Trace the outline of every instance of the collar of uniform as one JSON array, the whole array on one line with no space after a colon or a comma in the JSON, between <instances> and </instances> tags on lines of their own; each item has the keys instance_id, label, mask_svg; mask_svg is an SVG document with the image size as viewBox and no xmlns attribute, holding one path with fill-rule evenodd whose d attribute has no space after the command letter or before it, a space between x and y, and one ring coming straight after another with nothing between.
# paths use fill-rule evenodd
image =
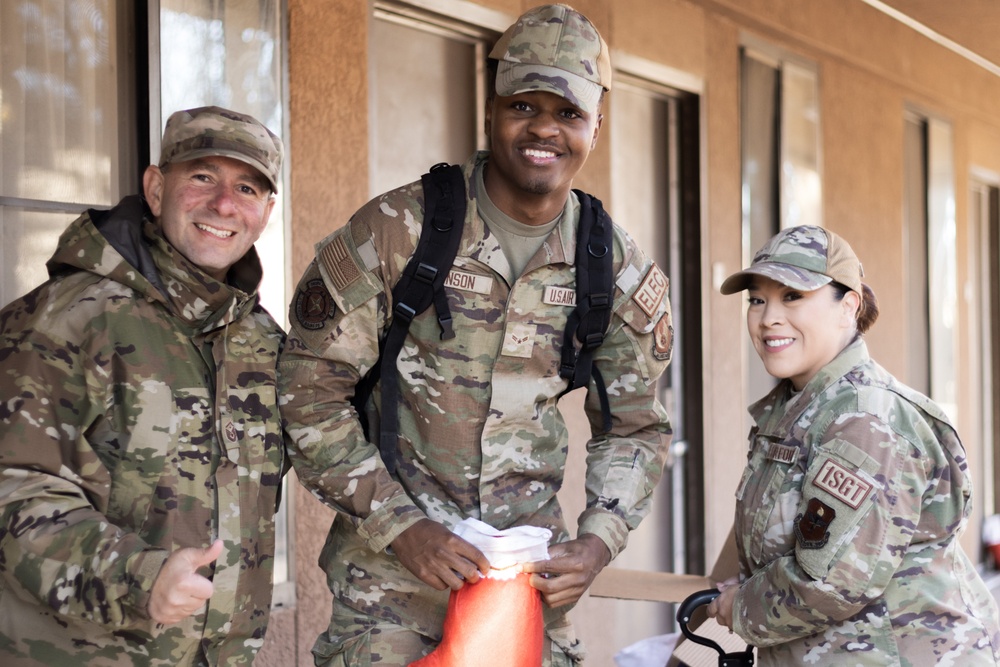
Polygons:
<instances>
[{"instance_id":1,"label":"collar of uniform","mask_svg":"<svg viewBox=\"0 0 1000 667\"><path fill-rule=\"evenodd\" d=\"M558 224L553 230L546 241L550 248L551 255L548 259L549 263L563 262L571 265L575 264L576 234L578 229L580 204L577 195L571 190ZM463 169L467 177L471 195L469 199L478 199L479 195L476 187L476 173L489 158L490 151L478 151ZM525 271L531 270L535 266L530 262Z\"/></svg>"},{"instance_id":2,"label":"collar of uniform","mask_svg":"<svg viewBox=\"0 0 1000 667\"><path fill-rule=\"evenodd\" d=\"M239 319L251 309L256 301L256 289L262 275L262 269L256 251L252 249L229 271L237 284L233 285L217 281L188 260L169 243L156 223L147 220L143 231L150 244L151 253L166 291L164 295L174 316L197 330L207 331ZM252 283L252 287L247 292L242 288Z\"/></svg>"},{"instance_id":3,"label":"collar of uniform","mask_svg":"<svg viewBox=\"0 0 1000 667\"><path fill-rule=\"evenodd\" d=\"M748 411L762 430L772 434L789 428L804 408L810 404L815 398L853 369L869 362L870 358L864 339L858 336L814 376L800 392L794 393L790 381L783 380L763 398L749 406ZM793 400L801 409L785 410Z\"/></svg>"}]
</instances>

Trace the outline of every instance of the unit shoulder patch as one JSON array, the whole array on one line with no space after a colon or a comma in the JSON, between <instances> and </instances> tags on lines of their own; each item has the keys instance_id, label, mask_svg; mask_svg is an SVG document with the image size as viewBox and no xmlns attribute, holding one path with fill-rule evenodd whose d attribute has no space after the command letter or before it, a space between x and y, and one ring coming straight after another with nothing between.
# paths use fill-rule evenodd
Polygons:
<instances>
[{"instance_id":1,"label":"unit shoulder patch","mask_svg":"<svg viewBox=\"0 0 1000 667\"><path fill-rule=\"evenodd\" d=\"M670 361L673 349L673 332L672 319L668 311L662 315L653 330L653 346L652 353L655 358L661 361Z\"/></svg>"},{"instance_id":2,"label":"unit shoulder patch","mask_svg":"<svg viewBox=\"0 0 1000 667\"><path fill-rule=\"evenodd\" d=\"M800 547L807 549L819 549L826 545L830 535L829 528L836 516L835 510L816 498L809 498L805 512L796 515L794 526L794 532Z\"/></svg>"},{"instance_id":3,"label":"unit shoulder patch","mask_svg":"<svg viewBox=\"0 0 1000 667\"><path fill-rule=\"evenodd\" d=\"M327 320L332 318L336 312L336 305L322 279L317 278L308 281L300 287L296 295L294 305L295 315L302 327L309 330L318 330L323 328Z\"/></svg>"}]
</instances>

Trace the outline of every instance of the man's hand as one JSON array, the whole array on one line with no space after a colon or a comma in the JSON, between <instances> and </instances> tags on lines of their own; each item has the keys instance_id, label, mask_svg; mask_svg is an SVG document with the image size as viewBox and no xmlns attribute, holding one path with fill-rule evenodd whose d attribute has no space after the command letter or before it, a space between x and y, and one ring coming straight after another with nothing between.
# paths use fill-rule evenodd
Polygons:
<instances>
[{"instance_id":1,"label":"man's hand","mask_svg":"<svg viewBox=\"0 0 1000 667\"><path fill-rule=\"evenodd\" d=\"M217 540L207 549L195 548L182 548L172 553L164 563L153 585L148 606L149 614L154 621L167 625L176 623L198 611L213 594L213 583L196 572L199 568L213 563L222 553L223 545L222 540Z\"/></svg>"},{"instance_id":2,"label":"man's hand","mask_svg":"<svg viewBox=\"0 0 1000 667\"><path fill-rule=\"evenodd\" d=\"M425 583L438 590L450 589L459 590L466 583L475 583L490 570L490 562L476 547L453 533L441 524L429 519L422 519L398 536L391 544L391 548L404 566Z\"/></svg>"},{"instance_id":3,"label":"man's hand","mask_svg":"<svg viewBox=\"0 0 1000 667\"><path fill-rule=\"evenodd\" d=\"M546 604L553 608L577 602L603 568L607 565L611 558L610 551L600 538L588 534L574 540L554 545L549 548L550 559L523 565L523 571L535 573L531 578L531 585L540 591Z\"/></svg>"}]
</instances>

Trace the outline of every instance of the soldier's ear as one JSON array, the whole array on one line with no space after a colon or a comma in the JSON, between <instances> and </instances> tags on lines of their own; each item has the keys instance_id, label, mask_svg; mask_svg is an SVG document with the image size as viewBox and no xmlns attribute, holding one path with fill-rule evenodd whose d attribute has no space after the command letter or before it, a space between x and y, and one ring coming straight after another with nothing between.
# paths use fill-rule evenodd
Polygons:
<instances>
[{"instance_id":1,"label":"soldier's ear","mask_svg":"<svg viewBox=\"0 0 1000 667\"><path fill-rule=\"evenodd\" d=\"M159 217L162 209L162 204L164 181L164 174L158 166L154 165L149 165L146 169L143 175L143 191L147 202L154 217Z\"/></svg>"},{"instance_id":2,"label":"soldier's ear","mask_svg":"<svg viewBox=\"0 0 1000 667\"><path fill-rule=\"evenodd\" d=\"M485 135L489 144L490 142L493 110L494 96L490 94L485 102L484 129Z\"/></svg>"},{"instance_id":3,"label":"soldier's ear","mask_svg":"<svg viewBox=\"0 0 1000 667\"><path fill-rule=\"evenodd\" d=\"M595 127L592 139L591 150L595 150L598 140L598 139L603 122L603 114L598 113L595 125Z\"/></svg>"}]
</instances>

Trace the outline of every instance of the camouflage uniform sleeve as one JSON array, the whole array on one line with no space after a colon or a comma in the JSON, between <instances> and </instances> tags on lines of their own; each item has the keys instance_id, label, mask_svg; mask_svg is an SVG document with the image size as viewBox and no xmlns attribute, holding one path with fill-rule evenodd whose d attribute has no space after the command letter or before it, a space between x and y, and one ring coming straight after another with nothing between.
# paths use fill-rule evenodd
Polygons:
<instances>
[{"instance_id":1,"label":"camouflage uniform sleeve","mask_svg":"<svg viewBox=\"0 0 1000 667\"><path fill-rule=\"evenodd\" d=\"M734 631L751 645L764 647L819 633L848 619L882 596L895 575L919 525L933 466L917 439L909 441L872 414L830 408L829 413L840 412L818 440L801 484L801 497L797 515L784 525L796 535L794 551L767 564L742 585L733 604ZM941 536L962 517L941 515ZM950 511L942 504L944 515Z\"/></svg>"},{"instance_id":2,"label":"camouflage uniform sleeve","mask_svg":"<svg viewBox=\"0 0 1000 667\"><path fill-rule=\"evenodd\" d=\"M148 594L168 552L152 548L134 533L127 532L112 524L105 515L112 477L86 439L86 428L103 413L102 398L109 389L98 361L81 353L81 347L28 328L12 331L7 325L26 315L17 301L4 312L4 331L0 343L0 386L4 387L0 408L0 566L8 588L34 598L58 614L86 619L110 627L119 627L147 617Z\"/></svg>"},{"instance_id":3,"label":"camouflage uniform sleeve","mask_svg":"<svg viewBox=\"0 0 1000 667\"><path fill-rule=\"evenodd\" d=\"M289 452L300 481L321 501L350 518L373 551L383 551L399 534L425 516L388 473L375 446L367 441L351 402L357 383L378 361L378 333L385 320L385 301L378 259L366 226L356 219L320 243L316 259L302 277L290 310L290 335L278 366L283 416L289 438Z\"/></svg>"},{"instance_id":4,"label":"camouflage uniform sleeve","mask_svg":"<svg viewBox=\"0 0 1000 667\"><path fill-rule=\"evenodd\" d=\"M611 408L612 430L602 435L601 412L598 394L592 389L588 392L585 408L595 437L588 442L586 484L587 508L579 519L578 534L594 534L605 542L614 558L626 545L629 531L635 529L649 511L652 493L662 474L672 432L667 413L657 397L657 380L670 362L673 329L666 277L658 267L635 248L631 240L625 237L626 261L616 280L615 311L607 337L595 356L595 362L604 379Z\"/></svg>"}]
</instances>

